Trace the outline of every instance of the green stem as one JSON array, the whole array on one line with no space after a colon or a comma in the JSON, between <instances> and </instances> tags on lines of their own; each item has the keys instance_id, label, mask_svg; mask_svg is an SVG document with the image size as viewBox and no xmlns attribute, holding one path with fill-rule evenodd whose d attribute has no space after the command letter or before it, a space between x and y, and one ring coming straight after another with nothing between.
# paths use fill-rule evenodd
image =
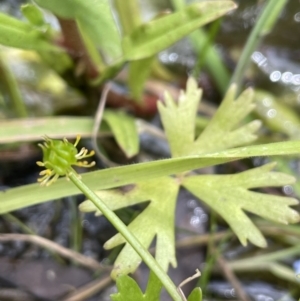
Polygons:
<instances>
[{"instance_id":1,"label":"green stem","mask_svg":"<svg viewBox=\"0 0 300 301\"><path fill-rule=\"evenodd\" d=\"M9 213L2 215L3 218L10 222L14 223L18 226L19 226L22 231L27 234L33 235L37 235L33 230L17 218L13 215Z\"/></svg>"},{"instance_id":2,"label":"green stem","mask_svg":"<svg viewBox=\"0 0 300 301\"><path fill-rule=\"evenodd\" d=\"M189 39L190 39L195 50L201 60L209 72L212 76L220 92L225 93L227 89L230 80L230 76L228 71L222 60L222 59L217 50L212 47L212 42L203 29L199 28L199 29L193 32L189 35ZM186 5L184 0L172 0L172 4L176 11L183 9Z\"/></svg>"},{"instance_id":3,"label":"green stem","mask_svg":"<svg viewBox=\"0 0 300 301\"><path fill-rule=\"evenodd\" d=\"M126 0L128 1L120 0L114 0L114 2L120 21L124 36L130 34L132 30L141 24L142 22L138 0Z\"/></svg>"},{"instance_id":4,"label":"green stem","mask_svg":"<svg viewBox=\"0 0 300 301\"><path fill-rule=\"evenodd\" d=\"M176 287L172 281L159 265L150 253L146 250L135 236L130 232L126 226L118 217L113 211L109 209L103 201L87 186L80 180L73 170L68 174L69 179L84 193L86 197L94 203L94 204L119 232L133 248L153 272L160 280L174 301L182 301L182 299L178 292Z\"/></svg>"},{"instance_id":5,"label":"green stem","mask_svg":"<svg viewBox=\"0 0 300 301\"><path fill-rule=\"evenodd\" d=\"M10 222L15 224L25 233L29 235L33 235L38 236L38 234L29 227L16 217L13 215L9 213L2 215L3 218ZM56 261L62 264L64 264L64 261L58 254L46 247L45 249L51 254Z\"/></svg>"},{"instance_id":6,"label":"green stem","mask_svg":"<svg viewBox=\"0 0 300 301\"><path fill-rule=\"evenodd\" d=\"M236 83L238 87L237 93L239 93L241 86L242 81L245 71L249 64L251 59L251 56L254 50L257 49L262 37L268 32L270 31L278 17L287 0L268 0L268 1L261 13L256 24L252 30L250 35L247 41L234 73L231 79L231 83Z\"/></svg>"},{"instance_id":7,"label":"green stem","mask_svg":"<svg viewBox=\"0 0 300 301\"><path fill-rule=\"evenodd\" d=\"M71 238L71 248L75 251L80 252L81 247L82 243L82 229L77 207L76 200L73 196L70 196L68 202L70 210L71 216L70 226Z\"/></svg>"},{"instance_id":8,"label":"green stem","mask_svg":"<svg viewBox=\"0 0 300 301\"><path fill-rule=\"evenodd\" d=\"M277 251L253 257L250 261L249 258L236 260L230 263L230 267L234 268L235 269L243 269L250 268L255 266L259 266L261 264L269 262L273 262L277 260L281 260L285 258L290 258L290 257L298 255L300 251L300 245L297 245L292 247Z\"/></svg>"},{"instance_id":9,"label":"green stem","mask_svg":"<svg viewBox=\"0 0 300 301\"><path fill-rule=\"evenodd\" d=\"M3 53L0 53L0 66L1 80L2 80L9 95L14 109L17 116L20 117L28 117L28 115L26 107L23 100L16 80L9 67L6 63L3 57Z\"/></svg>"}]
</instances>

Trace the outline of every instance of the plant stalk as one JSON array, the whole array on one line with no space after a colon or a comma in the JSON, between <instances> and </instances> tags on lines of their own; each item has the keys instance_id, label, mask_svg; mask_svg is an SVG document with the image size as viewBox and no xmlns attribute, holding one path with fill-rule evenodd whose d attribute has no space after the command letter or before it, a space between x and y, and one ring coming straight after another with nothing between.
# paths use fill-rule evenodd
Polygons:
<instances>
[{"instance_id":1,"label":"plant stalk","mask_svg":"<svg viewBox=\"0 0 300 301\"><path fill-rule=\"evenodd\" d=\"M11 101L14 110L17 117L24 118L28 117L28 114L26 106L22 98L22 96L18 86L18 84L12 72L9 67L5 61L5 60L2 53L0 53L0 77L2 82L3 82Z\"/></svg>"},{"instance_id":2,"label":"plant stalk","mask_svg":"<svg viewBox=\"0 0 300 301\"><path fill-rule=\"evenodd\" d=\"M242 81L244 77L245 70L246 70L251 60L251 56L254 50L257 49L262 37L268 33L272 28L279 15L287 1L288 0L268 0L260 15L256 24L252 30L244 48L233 75L231 79L231 83L236 83L238 88L236 93L239 93L241 86Z\"/></svg>"},{"instance_id":3,"label":"plant stalk","mask_svg":"<svg viewBox=\"0 0 300 301\"><path fill-rule=\"evenodd\" d=\"M165 288L174 301L182 301L182 299L178 292L176 287L170 278L160 266L150 253L146 250L135 236L130 232L126 226L112 210L108 208L104 202L86 185L80 180L73 170L68 174L69 179L77 186L79 190L83 192L87 198L93 202L94 204L111 223L119 232L133 248L139 255L156 276L158 277Z\"/></svg>"}]
</instances>

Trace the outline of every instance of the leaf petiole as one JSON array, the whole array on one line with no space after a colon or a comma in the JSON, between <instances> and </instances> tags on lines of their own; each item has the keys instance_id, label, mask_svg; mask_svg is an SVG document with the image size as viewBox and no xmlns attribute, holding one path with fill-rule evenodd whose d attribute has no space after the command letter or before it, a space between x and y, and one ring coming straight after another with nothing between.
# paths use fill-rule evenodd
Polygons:
<instances>
[{"instance_id":1,"label":"leaf petiole","mask_svg":"<svg viewBox=\"0 0 300 301\"><path fill-rule=\"evenodd\" d=\"M128 229L126 226L112 210L108 208L106 204L84 183L83 183L74 170L70 167L70 172L68 173L68 177L87 198L94 203L94 204L119 232L139 255L156 276L160 279L165 288L174 301L184 301L178 292L176 287L172 281L149 252L142 245L137 239Z\"/></svg>"}]
</instances>

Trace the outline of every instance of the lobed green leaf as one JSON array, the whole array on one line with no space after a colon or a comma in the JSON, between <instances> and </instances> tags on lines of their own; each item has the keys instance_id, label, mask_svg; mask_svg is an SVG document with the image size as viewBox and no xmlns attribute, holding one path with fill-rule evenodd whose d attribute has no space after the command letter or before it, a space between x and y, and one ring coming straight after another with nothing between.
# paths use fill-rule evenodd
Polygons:
<instances>
[{"instance_id":1,"label":"lobed green leaf","mask_svg":"<svg viewBox=\"0 0 300 301\"><path fill-rule=\"evenodd\" d=\"M253 90L249 89L245 91L235 101L236 88L233 84L228 91L222 103L213 117L197 139L195 139L195 128L197 108L200 100L201 92L197 87L197 82L192 78L188 79L186 91L181 93L177 104L168 93L165 96L165 104L158 102L158 107L162 120L163 125L170 145L172 156L174 157L212 152L231 148L249 143L253 141L258 137L254 134L259 128L262 123L258 120L253 121L241 127L237 127L239 123L254 109L255 105L253 102Z\"/></svg>"},{"instance_id":2,"label":"lobed green leaf","mask_svg":"<svg viewBox=\"0 0 300 301\"><path fill-rule=\"evenodd\" d=\"M179 185L175 179L168 177L164 177L137 183L131 186L125 187L123 189L100 191L96 192L99 197L110 209L114 210L125 207L148 201L150 202L146 209L135 218L128 226L129 229L141 243L147 249L156 236L156 252L155 259L166 272L170 262L174 267L176 266L175 249L175 240L174 227L175 209ZM134 250L124 239L119 233L105 243L104 248L109 249L125 243L125 246L119 254L114 264L114 268L111 275L115 278L119 274L127 274L135 271L138 266L141 262L140 258ZM96 209L92 202L88 200L80 205L79 209L84 212L95 211ZM98 210L97 215L102 214Z\"/></svg>"},{"instance_id":3,"label":"lobed green leaf","mask_svg":"<svg viewBox=\"0 0 300 301\"><path fill-rule=\"evenodd\" d=\"M261 121L255 120L241 127L238 127L240 122L255 108L254 99L254 93L252 89L247 89L235 100L237 89L235 85L232 85L229 89L217 111L212 118L207 126L195 141L194 151L202 152L209 152L231 148L253 142L257 137L254 133L258 130L261 125Z\"/></svg>"},{"instance_id":4,"label":"lobed green leaf","mask_svg":"<svg viewBox=\"0 0 300 301\"><path fill-rule=\"evenodd\" d=\"M195 132L195 128L197 109L201 96L202 90L198 89L197 83L195 79L191 77L187 82L186 92L181 91L177 104L173 99L169 93L165 93L164 104L162 102L158 102L158 108L167 138L170 146L172 157L177 157L189 154L194 150Z\"/></svg>"},{"instance_id":5,"label":"lobed green leaf","mask_svg":"<svg viewBox=\"0 0 300 301\"><path fill-rule=\"evenodd\" d=\"M110 296L112 301L129 301L127 300L143 301L145 300L142 292L135 280L130 277L126 275L121 275L117 278L116 282L118 290L118 293L114 294Z\"/></svg>"},{"instance_id":6,"label":"lobed green leaf","mask_svg":"<svg viewBox=\"0 0 300 301\"><path fill-rule=\"evenodd\" d=\"M264 218L285 224L298 222L300 218L299 214L288 206L299 204L296 199L287 197L264 194L248 190L265 186L274 187L281 186L294 183L296 178L279 172L272 172L271 170L275 165L273 162L238 174L230 175L206 175L186 177L183 181L183 186L216 211L225 219L236 234L243 245L246 245L247 240L258 246L262 247L266 247L266 242L263 236L253 223L243 211L247 211L258 215Z\"/></svg>"},{"instance_id":7,"label":"lobed green leaf","mask_svg":"<svg viewBox=\"0 0 300 301\"><path fill-rule=\"evenodd\" d=\"M116 280L118 291L119 292L110 296L112 301L127 301L131 300L138 301L159 301L160 293L162 285L158 278L150 271L150 275L145 293L144 295L141 290L137 284L133 279L126 275L120 275Z\"/></svg>"}]
</instances>

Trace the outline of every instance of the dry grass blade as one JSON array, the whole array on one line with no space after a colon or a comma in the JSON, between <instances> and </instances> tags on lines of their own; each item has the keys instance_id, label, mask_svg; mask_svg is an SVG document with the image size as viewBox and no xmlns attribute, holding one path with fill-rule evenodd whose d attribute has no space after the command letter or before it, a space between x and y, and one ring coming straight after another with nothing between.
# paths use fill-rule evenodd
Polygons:
<instances>
[{"instance_id":1,"label":"dry grass blade","mask_svg":"<svg viewBox=\"0 0 300 301\"><path fill-rule=\"evenodd\" d=\"M70 294L64 299L61 301L82 301L94 295L110 284L112 281L111 277L108 276L104 278L99 280L99 279L96 280L91 282L77 290Z\"/></svg>"},{"instance_id":2,"label":"dry grass blade","mask_svg":"<svg viewBox=\"0 0 300 301\"><path fill-rule=\"evenodd\" d=\"M62 256L79 264L93 270L108 269L108 267L105 267L100 263L92 258L87 257L77 252L68 249L60 245L45 238L34 235L18 234L0 234L0 240L1 242L18 240L33 243L45 248L49 250L57 253Z\"/></svg>"},{"instance_id":3,"label":"dry grass blade","mask_svg":"<svg viewBox=\"0 0 300 301\"><path fill-rule=\"evenodd\" d=\"M251 300L246 293L243 288L240 282L232 270L227 263L225 259L221 256L219 256L217 260L218 263L223 272L223 273L226 278L231 284L234 289L236 295L238 299L238 300L245 301L251 301Z\"/></svg>"}]
</instances>

